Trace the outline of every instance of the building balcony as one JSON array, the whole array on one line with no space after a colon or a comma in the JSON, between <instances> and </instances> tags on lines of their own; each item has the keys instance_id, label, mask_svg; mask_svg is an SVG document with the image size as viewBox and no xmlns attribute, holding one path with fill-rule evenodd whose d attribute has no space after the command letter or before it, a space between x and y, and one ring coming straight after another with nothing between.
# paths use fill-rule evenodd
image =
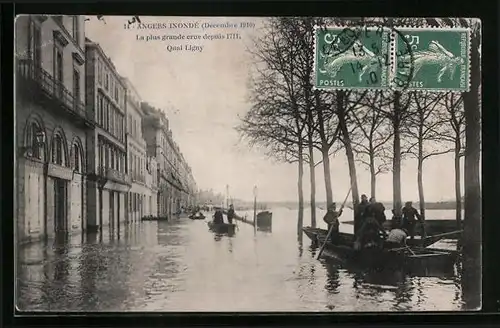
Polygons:
<instances>
[{"instance_id":1,"label":"building balcony","mask_svg":"<svg viewBox=\"0 0 500 328\"><path fill-rule=\"evenodd\" d=\"M132 182L136 182L145 183L146 181L145 176L138 174L133 173L129 175L131 176L130 177Z\"/></svg>"},{"instance_id":2,"label":"building balcony","mask_svg":"<svg viewBox=\"0 0 500 328\"><path fill-rule=\"evenodd\" d=\"M105 184L109 181L116 182L121 184L130 186L131 184L131 178L125 173L119 171L115 169L104 167L99 166L96 171L95 178L103 185Z\"/></svg>"},{"instance_id":3,"label":"building balcony","mask_svg":"<svg viewBox=\"0 0 500 328\"><path fill-rule=\"evenodd\" d=\"M19 91L24 91L34 99L40 102L46 103L48 108L57 108L61 109L72 118L76 118L85 124L91 127L94 125L94 121L93 112L87 109L83 102L75 97L61 82L56 80L53 76L30 60L19 60L17 63L17 79Z\"/></svg>"},{"instance_id":4,"label":"building balcony","mask_svg":"<svg viewBox=\"0 0 500 328\"><path fill-rule=\"evenodd\" d=\"M129 185L131 184L131 180L130 176L125 173L116 170L111 168L106 168L105 172L108 179L113 181Z\"/></svg>"}]
</instances>

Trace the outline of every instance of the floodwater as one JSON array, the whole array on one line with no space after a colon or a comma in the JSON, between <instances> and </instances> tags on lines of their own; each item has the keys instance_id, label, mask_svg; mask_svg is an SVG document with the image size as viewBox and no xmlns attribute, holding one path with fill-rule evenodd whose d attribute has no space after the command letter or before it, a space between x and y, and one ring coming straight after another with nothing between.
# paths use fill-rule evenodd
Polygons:
<instances>
[{"instance_id":1,"label":"floodwater","mask_svg":"<svg viewBox=\"0 0 500 328\"><path fill-rule=\"evenodd\" d=\"M73 237L68 241L50 245L32 244L19 249L17 296L17 309L31 311L249 311L426 311L460 310L462 306L460 280L456 273L457 269L428 276L411 276L402 272L364 272L342 263L315 259L317 249L312 248L310 241L305 235L301 244L296 232L297 210L273 209L273 232L255 231L253 226L239 222L236 234L232 237L216 235L208 230L206 222L202 220L193 221L186 218L175 219L170 222L143 222L122 227L120 232L105 231L100 234ZM431 217L453 218L453 211L428 211L437 213ZM325 226L321 219L324 211L318 210L318 225ZM343 224L342 230L352 230L352 226ZM307 209L304 226L309 222Z\"/></svg>"}]
</instances>

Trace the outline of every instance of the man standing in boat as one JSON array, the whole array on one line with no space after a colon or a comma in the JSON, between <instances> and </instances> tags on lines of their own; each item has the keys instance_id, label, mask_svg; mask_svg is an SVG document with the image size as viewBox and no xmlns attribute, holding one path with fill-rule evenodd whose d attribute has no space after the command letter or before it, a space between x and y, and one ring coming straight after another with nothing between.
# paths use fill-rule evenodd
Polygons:
<instances>
[{"instance_id":1,"label":"man standing in boat","mask_svg":"<svg viewBox=\"0 0 500 328\"><path fill-rule=\"evenodd\" d=\"M341 208L337 213L336 208L336 203L332 203L328 208L327 212L324 217L323 219L325 223L327 223L328 227L328 231L332 230L330 237L330 240L334 243L338 242L339 236L339 222L338 218L342 215L343 210Z\"/></svg>"},{"instance_id":2,"label":"man standing in boat","mask_svg":"<svg viewBox=\"0 0 500 328\"><path fill-rule=\"evenodd\" d=\"M366 210L365 211L365 218L368 217L372 217L376 219L381 227L386 220L385 212L385 208L383 204L379 202L376 201L375 197L371 197L369 203Z\"/></svg>"},{"instance_id":3,"label":"man standing in boat","mask_svg":"<svg viewBox=\"0 0 500 328\"><path fill-rule=\"evenodd\" d=\"M364 193L361 197L361 201L360 203L355 210L354 223L354 233L357 237L359 231L363 224L365 216L365 212L369 204L367 196Z\"/></svg>"},{"instance_id":4,"label":"man standing in boat","mask_svg":"<svg viewBox=\"0 0 500 328\"><path fill-rule=\"evenodd\" d=\"M235 214L235 213L233 204L230 204L229 209L227 212L227 217L229 225L230 223L231 225Z\"/></svg>"},{"instance_id":5,"label":"man standing in boat","mask_svg":"<svg viewBox=\"0 0 500 328\"><path fill-rule=\"evenodd\" d=\"M424 224L423 219L416 209L412 206L412 202L408 200L402 210L403 227L408 231L410 238L410 239L414 239L417 220L421 222L422 226Z\"/></svg>"},{"instance_id":6,"label":"man standing in boat","mask_svg":"<svg viewBox=\"0 0 500 328\"><path fill-rule=\"evenodd\" d=\"M221 209L220 208L216 208L213 217L213 223L216 224L220 224L224 223L223 217L223 213Z\"/></svg>"}]
</instances>

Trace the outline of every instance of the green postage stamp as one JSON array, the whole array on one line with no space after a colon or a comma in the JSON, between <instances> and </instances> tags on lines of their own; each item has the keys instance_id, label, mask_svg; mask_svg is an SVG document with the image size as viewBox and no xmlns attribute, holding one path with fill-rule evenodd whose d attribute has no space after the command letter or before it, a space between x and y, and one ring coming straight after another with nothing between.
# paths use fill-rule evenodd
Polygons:
<instances>
[{"instance_id":1,"label":"green postage stamp","mask_svg":"<svg viewBox=\"0 0 500 328\"><path fill-rule=\"evenodd\" d=\"M319 89L384 89L389 87L390 61L390 30L385 28L369 27L315 27L315 72L315 87Z\"/></svg>"},{"instance_id":2,"label":"green postage stamp","mask_svg":"<svg viewBox=\"0 0 500 328\"><path fill-rule=\"evenodd\" d=\"M315 27L315 88L347 90L356 89L384 89L407 90L468 92L470 83L470 30L465 28L422 28L404 27L400 28L374 27Z\"/></svg>"},{"instance_id":3,"label":"green postage stamp","mask_svg":"<svg viewBox=\"0 0 500 328\"><path fill-rule=\"evenodd\" d=\"M443 91L452 91L465 92L469 90L470 78L470 33L468 29L454 28L398 28L399 33L394 39L395 44L394 65L394 76L411 76L407 89L412 90Z\"/></svg>"}]
</instances>

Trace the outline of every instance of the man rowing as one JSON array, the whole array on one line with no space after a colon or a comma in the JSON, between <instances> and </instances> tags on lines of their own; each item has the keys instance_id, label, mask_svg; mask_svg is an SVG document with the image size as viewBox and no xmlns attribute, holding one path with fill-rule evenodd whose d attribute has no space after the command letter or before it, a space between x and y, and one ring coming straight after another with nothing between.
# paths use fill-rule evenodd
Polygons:
<instances>
[{"instance_id":1,"label":"man rowing","mask_svg":"<svg viewBox=\"0 0 500 328\"><path fill-rule=\"evenodd\" d=\"M338 242L339 236L339 222L338 218L342 215L343 210L336 211L336 203L332 203L328 208L327 212L324 217L323 219L325 223L327 223L328 227L328 231L332 230L330 237L331 242L336 243Z\"/></svg>"}]
</instances>

